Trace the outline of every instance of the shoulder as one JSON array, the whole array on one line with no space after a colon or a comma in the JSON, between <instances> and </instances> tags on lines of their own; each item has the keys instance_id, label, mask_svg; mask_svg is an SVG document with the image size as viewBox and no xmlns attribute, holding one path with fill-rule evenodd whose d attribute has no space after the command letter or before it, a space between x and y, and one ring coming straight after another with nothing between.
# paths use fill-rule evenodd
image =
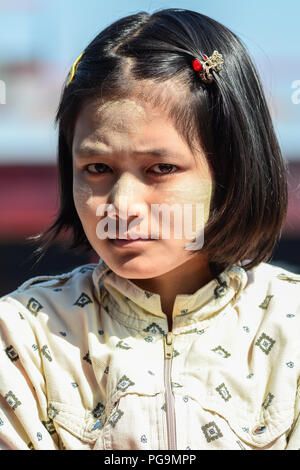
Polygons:
<instances>
[{"instance_id":1,"label":"shoulder","mask_svg":"<svg viewBox=\"0 0 300 470\"><path fill-rule=\"evenodd\" d=\"M256 292L262 295L272 295L278 299L283 299L292 301L300 306L300 299L299 295L300 291L300 274L295 273L279 266L268 263L260 263L260 264L247 272L248 280L246 290L251 291L251 293Z\"/></svg>"},{"instance_id":2,"label":"shoulder","mask_svg":"<svg viewBox=\"0 0 300 470\"><path fill-rule=\"evenodd\" d=\"M262 263L247 272L248 282L241 297L238 309L242 321L247 325L246 331L252 331L253 346L259 362L264 357L283 382L295 380L295 385L300 376L300 275L289 270L269 263Z\"/></svg>"},{"instance_id":3,"label":"shoulder","mask_svg":"<svg viewBox=\"0 0 300 470\"><path fill-rule=\"evenodd\" d=\"M275 339L283 351L287 347L292 347L294 351L297 350L297 356L300 352L300 275L278 266L267 263L262 263L247 272L248 282L240 299L239 306L239 310L245 322L252 323L253 331L256 331L258 335ZM300 362L299 364L299 373L300 371Z\"/></svg>"},{"instance_id":4,"label":"shoulder","mask_svg":"<svg viewBox=\"0 0 300 470\"><path fill-rule=\"evenodd\" d=\"M67 315L73 307L82 307L93 302L94 292L92 276L93 272L97 266L96 264L87 264L77 267L69 272L56 275L46 275L38 276L28 279L15 290L0 298L0 318L11 316L16 316L30 319L30 322L43 314L47 315L62 316Z\"/></svg>"},{"instance_id":5,"label":"shoulder","mask_svg":"<svg viewBox=\"0 0 300 470\"><path fill-rule=\"evenodd\" d=\"M261 262L260 264L248 272L252 272L257 278L261 278L272 281L286 281L293 284L300 285L300 274L296 273L277 265L271 263Z\"/></svg>"},{"instance_id":6,"label":"shoulder","mask_svg":"<svg viewBox=\"0 0 300 470\"><path fill-rule=\"evenodd\" d=\"M282 337L290 339L289 344L292 340L296 342L300 352L300 275L278 266L267 263L260 263L259 265L247 271L248 281L239 298L236 304L241 316L243 317L243 321L252 322L253 331L260 332L262 328L268 336L276 335Z\"/></svg>"}]
</instances>

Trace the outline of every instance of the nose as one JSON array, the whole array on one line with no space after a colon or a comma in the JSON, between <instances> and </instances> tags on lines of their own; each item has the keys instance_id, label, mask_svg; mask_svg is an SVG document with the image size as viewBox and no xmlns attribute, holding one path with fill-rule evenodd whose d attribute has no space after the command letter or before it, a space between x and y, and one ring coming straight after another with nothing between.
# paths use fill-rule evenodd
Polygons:
<instances>
[{"instance_id":1,"label":"nose","mask_svg":"<svg viewBox=\"0 0 300 470\"><path fill-rule=\"evenodd\" d=\"M141 205L145 208L144 197L144 189L142 184L138 180L138 179L128 172L123 173L115 184L110 194L109 203L114 205L117 219L122 219L123 223L131 224L129 223L141 214L137 207Z\"/></svg>"}]
</instances>

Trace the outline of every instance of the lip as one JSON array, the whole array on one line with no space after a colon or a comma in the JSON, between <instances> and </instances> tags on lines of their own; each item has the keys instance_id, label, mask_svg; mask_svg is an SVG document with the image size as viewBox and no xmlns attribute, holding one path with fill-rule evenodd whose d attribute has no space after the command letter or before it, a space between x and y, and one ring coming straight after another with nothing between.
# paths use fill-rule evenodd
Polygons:
<instances>
[{"instance_id":1,"label":"lip","mask_svg":"<svg viewBox=\"0 0 300 470\"><path fill-rule=\"evenodd\" d=\"M117 239L109 239L109 240L114 246L119 247L130 247L143 246L146 242L153 241L150 239L140 239L142 238L136 239L121 239L115 238Z\"/></svg>"}]
</instances>

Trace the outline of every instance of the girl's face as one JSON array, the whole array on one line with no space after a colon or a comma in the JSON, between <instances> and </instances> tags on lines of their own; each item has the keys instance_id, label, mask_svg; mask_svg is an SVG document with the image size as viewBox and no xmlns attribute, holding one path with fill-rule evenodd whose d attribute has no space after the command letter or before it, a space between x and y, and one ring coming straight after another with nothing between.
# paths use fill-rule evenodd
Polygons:
<instances>
[{"instance_id":1,"label":"girl's face","mask_svg":"<svg viewBox=\"0 0 300 470\"><path fill-rule=\"evenodd\" d=\"M195 157L187 144L179 134L167 115L163 110L133 98L132 99L114 100L101 105L95 101L85 103L75 124L72 152L73 156L73 193L75 206L90 244L97 253L114 272L125 278L138 279L153 278L164 274L187 262L199 262L199 257L206 258L195 247L201 248L201 233L208 218L212 191L212 176L204 155L200 148ZM133 242L120 247L104 235L108 230L111 237L128 238L128 232L142 234L146 240L139 242ZM116 213L107 212L109 203ZM177 208L175 217L171 206ZM194 240L200 236L198 243L193 245ZM155 211L155 206L160 208L160 213ZM115 223L116 233L112 232Z\"/></svg>"}]
</instances>

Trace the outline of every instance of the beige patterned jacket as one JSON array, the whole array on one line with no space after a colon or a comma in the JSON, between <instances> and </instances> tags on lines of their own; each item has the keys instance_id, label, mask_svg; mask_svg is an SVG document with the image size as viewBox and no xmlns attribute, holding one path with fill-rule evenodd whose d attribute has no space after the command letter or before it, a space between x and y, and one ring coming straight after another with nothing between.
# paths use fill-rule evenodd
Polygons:
<instances>
[{"instance_id":1,"label":"beige patterned jacket","mask_svg":"<svg viewBox=\"0 0 300 470\"><path fill-rule=\"evenodd\" d=\"M191 295L178 295L174 303L172 332L168 332L167 317L161 310L160 295L143 290L127 279L119 277L100 260L99 264L84 265L60 276L43 276L29 280L16 290L0 299L0 449L74 450L129 449L160 450L173 449L300 450L300 276L265 262L247 272L240 266L233 266Z\"/></svg>"}]
</instances>

